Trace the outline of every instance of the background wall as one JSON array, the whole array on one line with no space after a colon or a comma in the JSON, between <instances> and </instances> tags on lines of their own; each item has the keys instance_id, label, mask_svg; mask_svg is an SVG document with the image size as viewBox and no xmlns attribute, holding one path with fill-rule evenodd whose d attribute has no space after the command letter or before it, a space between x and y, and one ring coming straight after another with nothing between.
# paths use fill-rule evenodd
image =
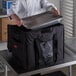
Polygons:
<instances>
[{"instance_id":1,"label":"background wall","mask_svg":"<svg viewBox=\"0 0 76 76\"><path fill-rule=\"evenodd\" d=\"M50 2L55 4L55 5L58 9L60 12L60 1L62 0L47 0Z\"/></svg>"},{"instance_id":2,"label":"background wall","mask_svg":"<svg viewBox=\"0 0 76 76\"><path fill-rule=\"evenodd\" d=\"M1 1L3 0L0 0L0 9L1 7Z\"/></svg>"},{"instance_id":3,"label":"background wall","mask_svg":"<svg viewBox=\"0 0 76 76\"><path fill-rule=\"evenodd\" d=\"M73 14L74 18L73 17L74 20L74 35L76 38L76 0L74 0L73 5L74 3L74 16Z\"/></svg>"}]
</instances>

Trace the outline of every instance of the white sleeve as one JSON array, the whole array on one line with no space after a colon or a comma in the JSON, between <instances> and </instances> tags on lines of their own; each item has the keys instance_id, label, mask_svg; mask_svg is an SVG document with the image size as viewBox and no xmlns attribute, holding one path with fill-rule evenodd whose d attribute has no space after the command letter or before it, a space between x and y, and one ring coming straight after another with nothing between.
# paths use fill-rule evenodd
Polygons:
<instances>
[{"instance_id":1,"label":"white sleeve","mask_svg":"<svg viewBox=\"0 0 76 76\"><path fill-rule=\"evenodd\" d=\"M15 10L18 2L18 0L11 0L13 1L10 9L8 10L7 15L9 16L15 13L14 8Z\"/></svg>"},{"instance_id":2,"label":"white sleeve","mask_svg":"<svg viewBox=\"0 0 76 76\"><path fill-rule=\"evenodd\" d=\"M57 8L54 4L49 2L46 0L41 0L41 3L44 9L45 7L46 9L49 8L55 8L57 11Z\"/></svg>"}]
</instances>

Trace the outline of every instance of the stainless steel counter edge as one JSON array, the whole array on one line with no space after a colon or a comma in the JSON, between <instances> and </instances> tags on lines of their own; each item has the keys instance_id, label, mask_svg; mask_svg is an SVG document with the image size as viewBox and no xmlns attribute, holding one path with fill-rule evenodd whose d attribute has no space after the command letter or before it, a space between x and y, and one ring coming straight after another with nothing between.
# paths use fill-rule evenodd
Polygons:
<instances>
[{"instance_id":1,"label":"stainless steel counter edge","mask_svg":"<svg viewBox=\"0 0 76 76\"><path fill-rule=\"evenodd\" d=\"M0 19L1 18L9 17L7 15L0 15Z\"/></svg>"},{"instance_id":2,"label":"stainless steel counter edge","mask_svg":"<svg viewBox=\"0 0 76 76\"><path fill-rule=\"evenodd\" d=\"M7 42L0 42L0 51L5 50L7 50Z\"/></svg>"}]
</instances>

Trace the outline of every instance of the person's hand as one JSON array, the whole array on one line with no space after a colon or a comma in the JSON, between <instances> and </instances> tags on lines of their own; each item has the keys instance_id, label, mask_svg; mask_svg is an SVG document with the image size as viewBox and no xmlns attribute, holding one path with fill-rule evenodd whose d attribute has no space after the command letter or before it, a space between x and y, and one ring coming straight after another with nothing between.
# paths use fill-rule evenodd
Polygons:
<instances>
[{"instance_id":1,"label":"person's hand","mask_svg":"<svg viewBox=\"0 0 76 76\"><path fill-rule=\"evenodd\" d=\"M21 19L17 18L15 20L16 25L20 27L21 26L23 25L23 21Z\"/></svg>"},{"instance_id":2,"label":"person's hand","mask_svg":"<svg viewBox=\"0 0 76 76\"><path fill-rule=\"evenodd\" d=\"M54 8L53 7L52 12L54 15L54 16L58 16L59 14L58 10Z\"/></svg>"},{"instance_id":3,"label":"person's hand","mask_svg":"<svg viewBox=\"0 0 76 76\"><path fill-rule=\"evenodd\" d=\"M23 25L23 21L15 14L11 15L12 20L16 23L16 25L20 27L21 26Z\"/></svg>"}]
</instances>

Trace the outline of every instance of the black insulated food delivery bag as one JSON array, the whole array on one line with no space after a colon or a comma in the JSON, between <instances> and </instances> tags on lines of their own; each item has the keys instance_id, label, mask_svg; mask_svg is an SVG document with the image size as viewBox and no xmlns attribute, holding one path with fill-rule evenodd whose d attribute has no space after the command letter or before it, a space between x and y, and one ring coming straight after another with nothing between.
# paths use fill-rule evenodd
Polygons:
<instances>
[{"instance_id":1,"label":"black insulated food delivery bag","mask_svg":"<svg viewBox=\"0 0 76 76\"><path fill-rule=\"evenodd\" d=\"M23 19L24 25L20 27L19 27L16 25L8 25L8 49L11 53L12 51L13 58L15 63L21 67L25 69L25 71L28 71L37 69L53 65L55 65L56 62L59 61L63 60L64 56L64 28L63 24L59 23L59 22L61 18L61 16L55 16L51 13L50 12L47 12L37 15L29 17Z\"/></svg>"},{"instance_id":2,"label":"black insulated food delivery bag","mask_svg":"<svg viewBox=\"0 0 76 76\"><path fill-rule=\"evenodd\" d=\"M20 27L8 25L8 50L12 52L13 56L14 57L15 57L16 64L18 62L17 66L18 65L22 67L27 71L33 70L36 69L45 67L53 65L55 65L56 62L59 61L63 60L64 56L64 26L62 24L58 23L59 24L56 24L52 26L46 28L40 29L36 31L37 30L31 31L33 30L23 31ZM34 32L34 36L33 34L32 37L33 35L32 42L28 42L27 38L28 40L29 31L30 33ZM29 41L31 41L30 38Z\"/></svg>"}]
</instances>

